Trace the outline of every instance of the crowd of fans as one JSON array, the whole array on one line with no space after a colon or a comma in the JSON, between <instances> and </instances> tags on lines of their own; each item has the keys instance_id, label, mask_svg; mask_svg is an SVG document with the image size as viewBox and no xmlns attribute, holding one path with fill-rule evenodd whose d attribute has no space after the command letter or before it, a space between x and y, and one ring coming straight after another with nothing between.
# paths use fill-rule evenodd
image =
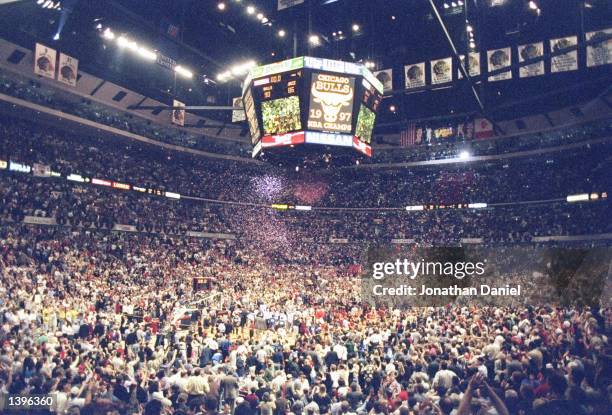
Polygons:
<instances>
[{"instance_id":1,"label":"crowd of fans","mask_svg":"<svg viewBox=\"0 0 612 415\"><path fill-rule=\"evenodd\" d=\"M359 268L365 264L367 244L405 238L421 245L458 245L462 238L480 238L485 246L529 244L535 236L604 234L611 232L608 200L572 205L565 202L566 195L610 190L611 145L603 143L556 154L470 166L418 170L354 169L296 172L263 165L201 159L123 141L82 136L2 118L0 129L0 158L28 165L43 164L62 176L57 178L0 170L0 410L9 410L9 395L53 395L53 405L39 413L318 415L609 414L612 396L612 366L608 335L612 318L608 304L585 306L475 306L459 301L445 307L383 308L363 302ZM181 200L65 180L71 173L183 194ZM278 212L260 206L274 202L305 204L329 210ZM490 209L446 208L451 204L475 202L502 203ZM53 225L24 225L25 216L52 219ZM405 205L439 205L436 209L407 213ZM111 231L118 224L134 226L129 233ZM187 232L216 232L213 238L196 237ZM528 284L530 272L521 268L521 278Z\"/></svg>"},{"instance_id":2,"label":"crowd of fans","mask_svg":"<svg viewBox=\"0 0 612 415\"><path fill-rule=\"evenodd\" d=\"M306 239L322 242L335 238L363 241L410 239L423 243L456 244L463 238L483 238L487 243L528 242L537 236L611 233L607 201L570 205L565 202L566 195L582 193L605 193L612 187L610 143L591 145L572 151L470 165L464 164L442 168L398 169L350 168L295 172L271 166L198 158L183 154L164 152L155 147L115 140L72 135L50 128L40 129L6 118L0 131L0 160L12 160L26 165L43 164L61 175L60 179L6 172L1 192L3 215L19 221L26 216L52 217L60 224L111 229L116 224L132 225L141 231L163 231L176 235L190 231L226 233L299 241ZM70 174L127 183L135 186L179 193L184 197L180 201L64 180ZM371 210L301 212L273 212L259 204L285 203L326 208L376 208ZM407 213L405 207L415 205L434 206L438 209ZM468 203L501 204L489 209L465 209ZM210 203L188 197L232 203Z\"/></svg>"}]
</instances>

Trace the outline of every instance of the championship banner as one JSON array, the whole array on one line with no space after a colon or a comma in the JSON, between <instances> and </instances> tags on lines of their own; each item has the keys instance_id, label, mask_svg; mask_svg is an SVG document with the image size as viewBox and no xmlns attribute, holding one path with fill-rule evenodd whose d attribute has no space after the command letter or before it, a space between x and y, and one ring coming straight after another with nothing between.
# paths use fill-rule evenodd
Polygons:
<instances>
[{"instance_id":1,"label":"championship banner","mask_svg":"<svg viewBox=\"0 0 612 415\"><path fill-rule=\"evenodd\" d=\"M304 0L278 0L278 6L277 10L283 10L304 3Z\"/></svg>"},{"instance_id":2,"label":"championship banner","mask_svg":"<svg viewBox=\"0 0 612 415\"><path fill-rule=\"evenodd\" d=\"M554 73L576 70L578 69L578 55L577 50L573 50L566 53L551 58L551 72ZM577 45L577 36L570 36L567 37L550 40L550 49L551 53L556 53Z\"/></svg>"},{"instance_id":3,"label":"championship banner","mask_svg":"<svg viewBox=\"0 0 612 415\"><path fill-rule=\"evenodd\" d=\"M589 41L598 42L587 47L587 67L591 67L608 64L612 63L612 39L604 40L606 36L612 35L612 28L586 33L586 40Z\"/></svg>"},{"instance_id":4,"label":"championship banner","mask_svg":"<svg viewBox=\"0 0 612 415\"><path fill-rule=\"evenodd\" d=\"M60 53L59 65L58 76L58 81L74 87L77 83L78 65L79 60L63 53Z\"/></svg>"},{"instance_id":5,"label":"championship banner","mask_svg":"<svg viewBox=\"0 0 612 415\"><path fill-rule=\"evenodd\" d=\"M543 42L537 42L518 46L518 52L519 62L521 63L527 60L543 56ZM522 78L543 75L545 70L543 59L541 61L521 67L519 69L519 77Z\"/></svg>"},{"instance_id":6,"label":"championship banner","mask_svg":"<svg viewBox=\"0 0 612 415\"><path fill-rule=\"evenodd\" d=\"M425 86L426 83L425 78L425 63L424 62L420 63L407 65L404 67L405 73L405 88L410 89L419 88Z\"/></svg>"},{"instance_id":7,"label":"championship banner","mask_svg":"<svg viewBox=\"0 0 612 415\"><path fill-rule=\"evenodd\" d=\"M178 124L176 125L184 126L185 120L185 110L183 109L176 109L176 108L172 110L171 115L171 120L173 124ZM184 108L185 104L177 100L173 100L173 107L180 107Z\"/></svg>"},{"instance_id":8,"label":"championship banner","mask_svg":"<svg viewBox=\"0 0 612 415\"><path fill-rule=\"evenodd\" d=\"M243 102L241 97L235 97L237 98L233 98L233 102L232 105L234 109L232 112L232 122L241 122L246 120L246 114L245 114Z\"/></svg>"},{"instance_id":9,"label":"championship banner","mask_svg":"<svg viewBox=\"0 0 612 415\"><path fill-rule=\"evenodd\" d=\"M488 77L488 81L490 82L494 81L507 80L512 78L512 73L510 69L511 63L511 51L510 47L492 50L487 51L488 72L499 70L504 68L508 68L508 70Z\"/></svg>"},{"instance_id":10,"label":"championship banner","mask_svg":"<svg viewBox=\"0 0 612 415\"><path fill-rule=\"evenodd\" d=\"M431 70L431 81L432 85L442 84L452 82L452 57L447 57L449 58L440 59L430 62Z\"/></svg>"},{"instance_id":11,"label":"championship banner","mask_svg":"<svg viewBox=\"0 0 612 415\"><path fill-rule=\"evenodd\" d=\"M469 56L468 63L468 67L466 67L466 71L470 77L477 77L481 75L480 62L480 52L472 52L467 55ZM460 60L462 65L466 64L465 63L465 55L460 55ZM464 77L458 68L458 79L462 79Z\"/></svg>"},{"instance_id":12,"label":"championship banner","mask_svg":"<svg viewBox=\"0 0 612 415\"><path fill-rule=\"evenodd\" d=\"M49 48L41 44L37 43L35 48L34 65L34 73L38 75L52 79L55 79L55 72L57 57L57 53L55 49Z\"/></svg>"},{"instance_id":13,"label":"championship banner","mask_svg":"<svg viewBox=\"0 0 612 415\"><path fill-rule=\"evenodd\" d=\"M453 137L454 135L453 127L442 127L434 130L434 137L437 139L447 139Z\"/></svg>"},{"instance_id":14,"label":"championship banner","mask_svg":"<svg viewBox=\"0 0 612 415\"><path fill-rule=\"evenodd\" d=\"M390 68L391 69L386 69L374 72L375 77L382 83L383 87L383 94L387 94L393 90L392 73L393 70Z\"/></svg>"}]
</instances>

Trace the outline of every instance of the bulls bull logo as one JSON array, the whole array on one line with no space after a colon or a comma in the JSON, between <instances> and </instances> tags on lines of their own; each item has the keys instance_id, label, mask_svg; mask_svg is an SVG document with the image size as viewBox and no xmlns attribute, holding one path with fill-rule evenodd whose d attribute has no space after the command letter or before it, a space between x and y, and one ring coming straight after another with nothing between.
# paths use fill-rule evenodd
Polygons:
<instances>
[{"instance_id":1,"label":"bulls bull logo","mask_svg":"<svg viewBox=\"0 0 612 415\"><path fill-rule=\"evenodd\" d=\"M319 82L314 83L311 90L314 102L320 104L323 108L323 115L326 122L333 123L337 121L341 108L350 104L353 96L353 89L348 85L338 85L340 88L332 86L329 82Z\"/></svg>"}]
</instances>

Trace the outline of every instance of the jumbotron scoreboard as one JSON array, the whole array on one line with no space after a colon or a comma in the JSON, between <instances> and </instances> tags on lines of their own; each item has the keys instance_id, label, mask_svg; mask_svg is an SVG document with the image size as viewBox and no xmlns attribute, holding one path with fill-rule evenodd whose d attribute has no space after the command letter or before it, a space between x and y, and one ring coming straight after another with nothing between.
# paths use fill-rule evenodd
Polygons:
<instances>
[{"instance_id":1,"label":"jumbotron scoreboard","mask_svg":"<svg viewBox=\"0 0 612 415\"><path fill-rule=\"evenodd\" d=\"M378 109L381 103L383 87L380 81L364 66L360 64L310 57L301 57L253 68L243 83L243 102L253 147L252 156L257 157L263 150L279 147L315 144L330 146L351 147L368 156L372 154L371 146L372 134Z\"/></svg>"}]
</instances>

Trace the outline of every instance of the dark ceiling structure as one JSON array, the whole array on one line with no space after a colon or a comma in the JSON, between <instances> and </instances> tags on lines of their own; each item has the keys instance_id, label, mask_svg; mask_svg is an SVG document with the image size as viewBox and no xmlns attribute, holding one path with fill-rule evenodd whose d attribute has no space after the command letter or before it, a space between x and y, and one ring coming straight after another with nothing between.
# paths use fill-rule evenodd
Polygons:
<instances>
[{"instance_id":1,"label":"dark ceiling structure","mask_svg":"<svg viewBox=\"0 0 612 415\"><path fill-rule=\"evenodd\" d=\"M480 51L573 34L583 36L587 31L610 27L612 22L612 2L605 0L536 0L538 12L525 0L331 0L306 0L284 10L277 10L278 0L64 0L59 8L45 9L35 0L22 0L0 5L0 36L31 49L36 42L43 42L78 57L83 70L167 103L176 97L190 105L231 105L231 98L240 95L240 77L224 82L217 81L217 75L242 62L250 60L264 64L302 54L358 62L370 62L376 69L393 68L394 73L403 74L403 65L453 55L450 38L459 54L470 50L466 24L472 25L476 47ZM379 121L381 127L399 125L409 120L481 111L476 94L486 110L498 109L498 116L520 116L525 106L510 104L528 99L540 105L565 105L585 100L610 85L609 67L592 72L579 71L530 79L473 85L464 79L452 87L409 94L395 81L393 95L385 99ZM116 33L123 33L194 71L193 79L182 79L166 69L121 52L101 36L103 28L111 28ZM215 112L206 114L228 122L230 115L227 111ZM434 4L446 29L445 33L430 3ZM54 40L60 26L62 35ZM311 40L317 36L317 46Z\"/></svg>"}]
</instances>

